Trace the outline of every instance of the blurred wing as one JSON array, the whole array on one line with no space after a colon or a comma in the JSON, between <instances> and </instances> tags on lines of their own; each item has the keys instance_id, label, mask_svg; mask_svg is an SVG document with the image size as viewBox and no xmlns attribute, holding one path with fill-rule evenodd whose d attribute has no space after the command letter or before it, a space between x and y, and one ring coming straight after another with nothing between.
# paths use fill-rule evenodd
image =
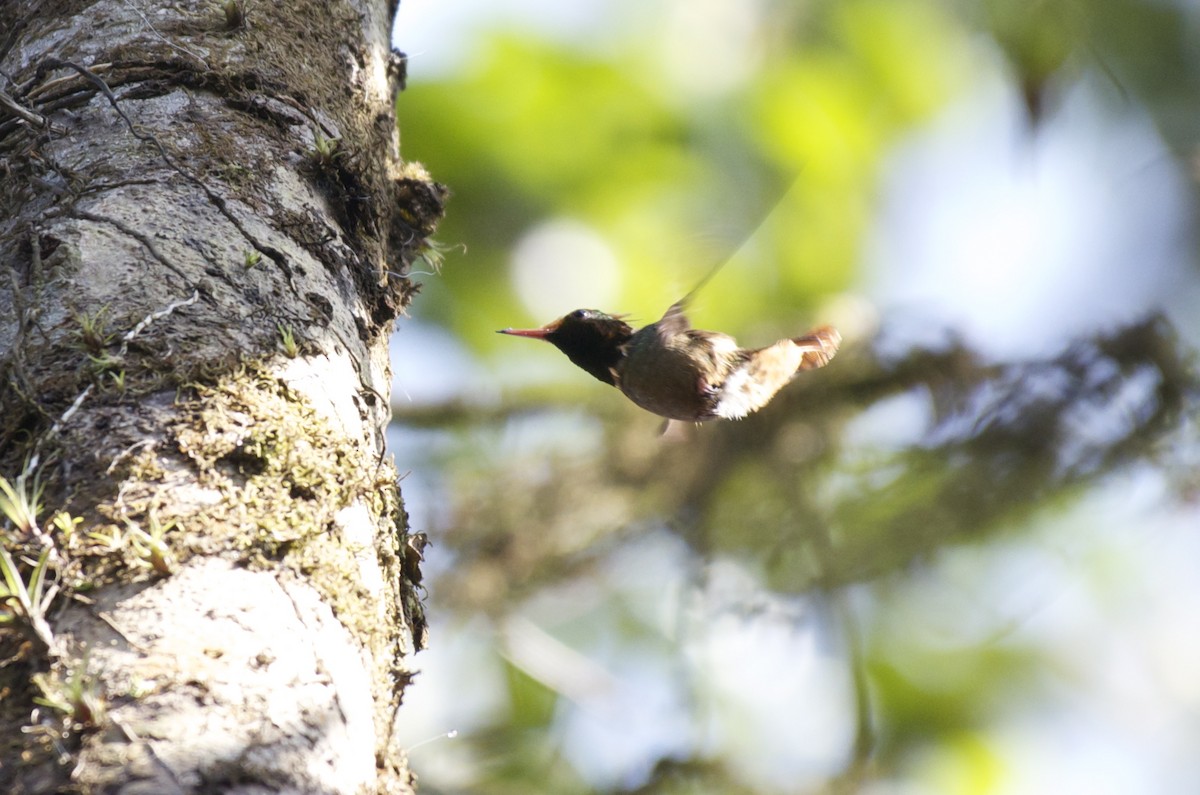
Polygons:
<instances>
[{"instance_id":1,"label":"blurred wing","mask_svg":"<svg viewBox=\"0 0 1200 795\"><path fill-rule=\"evenodd\" d=\"M671 306L659 321L654 324L659 337L667 337L684 333L692 328L684 312L685 307L690 294Z\"/></svg>"},{"instance_id":2,"label":"blurred wing","mask_svg":"<svg viewBox=\"0 0 1200 795\"><path fill-rule=\"evenodd\" d=\"M841 335L833 327L822 327L801 337L782 340L768 347L748 352L744 362L730 373L721 387L716 409L717 415L727 419L740 419L766 405L798 372L825 366L835 356L841 341Z\"/></svg>"}]
</instances>

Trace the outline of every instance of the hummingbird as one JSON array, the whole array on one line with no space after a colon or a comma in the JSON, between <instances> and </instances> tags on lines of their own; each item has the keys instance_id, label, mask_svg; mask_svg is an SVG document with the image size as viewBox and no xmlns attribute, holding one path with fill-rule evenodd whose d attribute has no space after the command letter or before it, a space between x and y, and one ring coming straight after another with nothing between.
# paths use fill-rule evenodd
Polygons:
<instances>
[{"instance_id":1,"label":"hummingbird","mask_svg":"<svg viewBox=\"0 0 1200 795\"><path fill-rule=\"evenodd\" d=\"M576 310L537 329L503 329L497 333L545 340L559 349L573 363L602 382L615 386L637 406L670 420L701 422L717 418L740 419L765 406L797 373L826 366L838 350L842 337L833 326L820 326L799 337L783 339L763 348L741 348L733 337L723 333L692 328L684 311L690 299L716 271L707 275L687 296L673 304L658 321L635 331L623 318L592 309Z\"/></svg>"}]
</instances>

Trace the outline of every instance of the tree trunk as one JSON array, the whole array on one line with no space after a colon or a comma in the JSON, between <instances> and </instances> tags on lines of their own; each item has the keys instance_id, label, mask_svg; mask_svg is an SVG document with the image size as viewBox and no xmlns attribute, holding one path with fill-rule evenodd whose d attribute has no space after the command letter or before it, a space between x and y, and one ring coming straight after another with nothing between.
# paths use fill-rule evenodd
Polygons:
<instances>
[{"instance_id":1,"label":"tree trunk","mask_svg":"<svg viewBox=\"0 0 1200 795\"><path fill-rule=\"evenodd\" d=\"M0 562L0 780L17 792L410 792L412 781L390 730L424 627L416 592L420 544L409 536L395 470L383 451L389 401L388 334L415 289L403 275L440 216L444 190L398 156L392 91L403 79L403 58L389 49L393 8L384 0L170 3L141 0L32 0L0 4L0 464L4 551Z\"/></svg>"}]
</instances>

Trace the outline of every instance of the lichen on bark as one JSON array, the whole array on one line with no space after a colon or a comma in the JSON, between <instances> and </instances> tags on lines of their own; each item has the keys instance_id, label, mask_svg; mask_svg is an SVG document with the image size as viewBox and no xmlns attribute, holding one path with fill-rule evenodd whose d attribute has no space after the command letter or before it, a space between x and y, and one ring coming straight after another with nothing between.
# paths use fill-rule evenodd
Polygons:
<instances>
[{"instance_id":1,"label":"lichen on bark","mask_svg":"<svg viewBox=\"0 0 1200 795\"><path fill-rule=\"evenodd\" d=\"M0 67L8 79L0 112L0 444L0 476L34 504L32 524L6 520L2 540L20 585L44 600L5 598L0 630L0 767L16 791L109 791L139 783L178 793L237 784L316 792L409 791L409 776L390 731L414 649L424 641L415 558L394 468L382 449L389 388L387 334L416 289L405 273L434 230L446 191L397 153L388 39L392 9L382 2L250 4L232 18L216 6L144 8L121 0L0 7Z\"/></svg>"}]
</instances>

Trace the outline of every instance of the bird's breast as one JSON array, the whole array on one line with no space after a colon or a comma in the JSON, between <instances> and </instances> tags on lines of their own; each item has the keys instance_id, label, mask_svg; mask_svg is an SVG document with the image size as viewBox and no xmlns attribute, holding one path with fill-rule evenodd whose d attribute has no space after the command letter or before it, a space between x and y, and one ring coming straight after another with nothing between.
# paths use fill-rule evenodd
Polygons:
<instances>
[{"instance_id":1,"label":"bird's breast","mask_svg":"<svg viewBox=\"0 0 1200 795\"><path fill-rule=\"evenodd\" d=\"M625 356L618 368L618 386L629 399L642 408L664 417L684 421L698 422L715 417L720 388L738 352L736 341L726 335L706 333L704 337L683 334L664 337L651 326L636 333L627 346Z\"/></svg>"}]
</instances>

